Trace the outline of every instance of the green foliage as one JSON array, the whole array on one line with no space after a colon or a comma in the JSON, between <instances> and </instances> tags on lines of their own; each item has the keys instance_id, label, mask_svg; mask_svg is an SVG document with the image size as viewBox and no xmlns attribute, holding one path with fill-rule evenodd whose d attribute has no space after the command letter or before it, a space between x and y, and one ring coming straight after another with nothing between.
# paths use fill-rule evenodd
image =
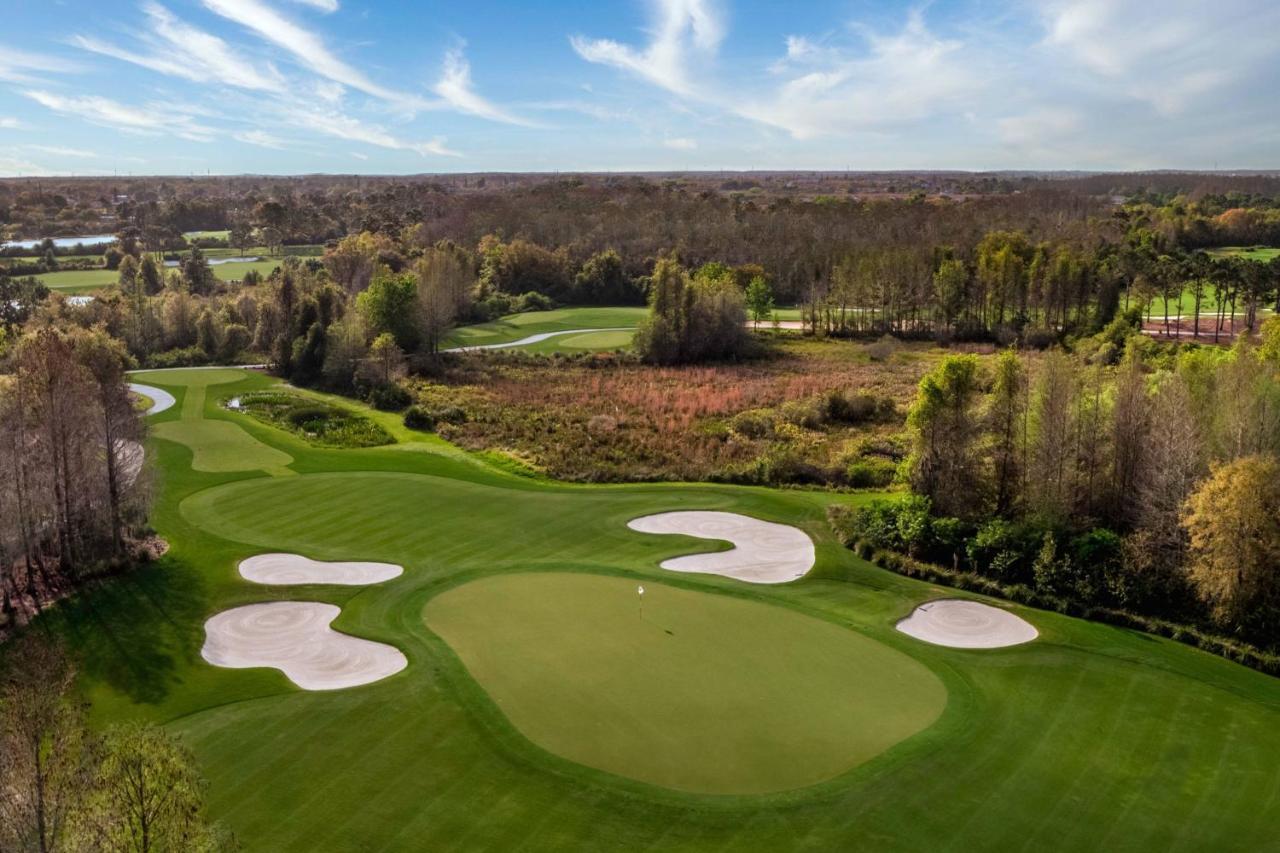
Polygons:
<instances>
[{"instance_id":1,"label":"green foliage","mask_svg":"<svg viewBox=\"0 0 1280 853\"><path fill-rule=\"evenodd\" d=\"M652 277L650 313L640 325L635 338L636 349L646 361L661 364L676 364L742 357L747 351L746 316L742 293L735 283L732 273L721 266L705 265L692 280L673 258L665 257L659 260Z\"/></svg>"},{"instance_id":2,"label":"green foliage","mask_svg":"<svg viewBox=\"0 0 1280 853\"><path fill-rule=\"evenodd\" d=\"M392 443L393 439L384 429L369 418L343 407L326 403L306 396L279 391L254 391L239 396L240 410L262 421L285 429L302 437L314 446L346 448L379 446Z\"/></svg>"},{"instance_id":3,"label":"green foliage","mask_svg":"<svg viewBox=\"0 0 1280 853\"><path fill-rule=\"evenodd\" d=\"M752 278L746 289L745 296L746 306L752 321L757 327L760 322L769 320L774 310L774 298L772 290L767 280L762 276Z\"/></svg>"},{"instance_id":4,"label":"green foliage","mask_svg":"<svg viewBox=\"0 0 1280 853\"><path fill-rule=\"evenodd\" d=\"M913 445L907 466L912 487L916 492L929 498L940 514L971 517L981 511L983 502L980 494L975 494L975 487L979 482L977 448L980 424L977 414L977 404L980 396L978 359L971 354L947 357L920 381L916 401L907 418Z\"/></svg>"},{"instance_id":5,"label":"green foliage","mask_svg":"<svg viewBox=\"0 0 1280 853\"><path fill-rule=\"evenodd\" d=\"M375 336L384 333L390 333L398 346L405 352L415 351L419 342L419 332L414 320L413 308L417 287L414 275L401 275L382 275L375 277L369 287L356 298L357 309L363 317L369 332Z\"/></svg>"}]
</instances>

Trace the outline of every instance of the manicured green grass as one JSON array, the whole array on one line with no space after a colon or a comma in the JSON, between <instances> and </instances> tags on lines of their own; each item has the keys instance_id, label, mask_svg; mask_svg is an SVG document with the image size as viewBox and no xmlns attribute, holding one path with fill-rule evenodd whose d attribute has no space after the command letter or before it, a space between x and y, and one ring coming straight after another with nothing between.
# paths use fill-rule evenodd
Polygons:
<instances>
[{"instance_id":1,"label":"manicured green grass","mask_svg":"<svg viewBox=\"0 0 1280 853\"><path fill-rule=\"evenodd\" d=\"M224 230L201 230L183 233L183 237L189 241L205 239L216 239L225 240L229 239L230 233L230 229Z\"/></svg>"},{"instance_id":2,"label":"manicured green grass","mask_svg":"<svg viewBox=\"0 0 1280 853\"><path fill-rule=\"evenodd\" d=\"M570 486L509 475L426 435L391 430L401 444L349 451L313 448L292 434L220 408L218 400L273 384L261 375L198 377L186 384L167 372L138 377L173 392L181 404L151 419L157 423L223 421L291 459L296 476L265 477L261 471L193 471L189 446L158 436L151 443L161 485L152 522L172 547L158 562L88 591L42 617L81 655L81 685L98 724L139 717L166 722L192 746L208 778L211 810L235 831L247 851L378 850L1255 850L1272 848L1280 794L1280 681L1176 643L1045 612L1016 609L1041 631L1031 645L970 652L930 646L895 632L892 624L924 600L957 594L875 569L838 545L826 528L824 506L873 497L707 485ZM772 747L803 750L806 731L828 745L828 772L859 750L867 760L817 785L775 793L707 795L652 784L692 770L631 750L588 766L544 746L503 691L534 695L491 650L515 650L523 639L549 647L512 651L543 674L545 721L560 708L597 754L623 730L657 745L682 737L697 762L757 724L737 720L749 704L766 717L795 713L793 730ZM275 670L225 670L200 659L204 619L230 606L284 598L342 605L335 629L399 647L410 661L405 671L368 687L321 693L300 692ZM681 508L724 509L800 526L816 541L818 565L800 582L767 588L660 570L660 560L719 544L634 533L625 522L638 515ZM374 559L401 563L406 574L378 587L267 588L238 578L236 561L264 550L296 551L320 559ZM635 583L672 590L672 638L689 653L665 658L617 619L592 621L616 583L631 603ZM610 717L571 706L556 688L609 678L596 656L612 649L625 662L653 665ZM945 686L946 705L937 721L870 758L869 731L851 731L841 712L876 729L930 704L923 668ZM696 789L769 790L826 776L779 760L737 765L730 755L723 775ZM486 585L532 572L568 577L559 612L496 598ZM677 713L699 723L703 738L642 728ZM734 664L761 680L782 679L796 709L779 710L775 686L734 676ZM842 673L863 666L868 679L815 685L803 673ZM549 658L556 649L589 666L584 676ZM760 645L781 635L794 639L783 656ZM904 659L900 693L885 662ZM690 687L697 666L706 665L705 691ZM483 654L499 680L469 666ZM484 623L460 626L464 609ZM719 714L724 737L704 722ZM747 662L730 662L721 640Z\"/></svg>"},{"instance_id":3,"label":"manicured green grass","mask_svg":"<svg viewBox=\"0 0 1280 853\"><path fill-rule=\"evenodd\" d=\"M475 580L433 598L424 610L428 627L447 641L471 673L522 733L547 750L588 766L678 790L719 794L758 793L802 787L836 777L935 721L946 704L946 689L936 677L910 657L831 623L756 602L648 583L641 608L636 584L624 578L562 573L522 573Z\"/></svg>"},{"instance_id":4,"label":"manicured green grass","mask_svg":"<svg viewBox=\"0 0 1280 853\"><path fill-rule=\"evenodd\" d=\"M1255 246L1253 247L1226 247L1209 250L1209 255L1222 256L1234 256L1257 261L1268 262L1280 256L1280 247L1271 247Z\"/></svg>"},{"instance_id":5,"label":"manicured green grass","mask_svg":"<svg viewBox=\"0 0 1280 853\"><path fill-rule=\"evenodd\" d=\"M43 274L35 276L52 290L73 294L85 293L117 284L119 276L117 271L103 269L61 271ZM266 278L280 263L280 259L274 260L239 262L218 265L210 267L215 276L222 281L241 281L251 268Z\"/></svg>"},{"instance_id":6,"label":"manicured green grass","mask_svg":"<svg viewBox=\"0 0 1280 853\"><path fill-rule=\"evenodd\" d=\"M460 327L454 330L444 343L446 347L479 346L514 342L536 334L580 330L621 329L634 329L647 312L645 307L580 307L510 315L494 322ZM625 332L595 333L601 336L593 340L584 336L561 336L523 347L538 351L564 351L596 349L613 349L630 345L630 335ZM569 345L565 339L580 338L576 344Z\"/></svg>"}]
</instances>

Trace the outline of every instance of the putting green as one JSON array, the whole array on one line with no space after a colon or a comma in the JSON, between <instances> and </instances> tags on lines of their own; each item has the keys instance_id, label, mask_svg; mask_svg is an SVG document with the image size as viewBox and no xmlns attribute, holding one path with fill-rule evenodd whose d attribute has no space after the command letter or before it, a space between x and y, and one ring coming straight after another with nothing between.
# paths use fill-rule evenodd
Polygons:
<instances>
[{"instance_id":1,"label":"putting green","mask_svg":"<svg viewBox=\"0 0 1280 853\"><path fill-rule=\"evenodd\" d=\"M431 600L424 611L427 626L445 639L516 727L538 746L582 764L671 789L708 794L755 794L805 787L837 776L933 723L946 705L946 690L940 681L914 659L845 628L780 607L653 583L646 584L642 617L636 583L630 579L583 574L531 573L486 578L457 587Z\"/></svg>"}]
</instances>

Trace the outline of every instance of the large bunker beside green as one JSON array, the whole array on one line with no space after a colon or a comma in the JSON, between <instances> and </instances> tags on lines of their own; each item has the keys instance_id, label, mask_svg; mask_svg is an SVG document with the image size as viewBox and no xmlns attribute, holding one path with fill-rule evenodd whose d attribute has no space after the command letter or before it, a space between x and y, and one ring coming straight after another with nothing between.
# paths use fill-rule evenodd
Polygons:
<instances>
[{"instance_id":1,"label":"large bunker beside green","mask_svg":"<svg viewBox=\"0 0 1280 853\"><path fill-rule=\"evenodd\" d=\"M423 613L428 627L444 639L511 722L536 745L581 764L662 787L703 794L753 794L801 788L836 777L933 723L946 705L946 688L932 673L914 659L846 628L781 607L735 597L646 582L642 613L636 581L619 577L569 573L526 573L485 578L452 589L430 600Z\"/></svg>"}]
</instances>

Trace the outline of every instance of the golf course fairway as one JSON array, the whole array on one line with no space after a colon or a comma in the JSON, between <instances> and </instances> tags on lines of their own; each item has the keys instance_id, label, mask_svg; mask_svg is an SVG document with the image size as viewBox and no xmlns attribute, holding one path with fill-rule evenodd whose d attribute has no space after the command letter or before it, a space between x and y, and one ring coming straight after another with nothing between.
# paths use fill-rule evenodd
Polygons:
<instances>
[{"instance_id":1,"label":"golf course fairway","mask_svg":"<svg viewBox=\"0 0 1280 853\"><path fill-rule=\"evenodd\" d=\"M529 573L486 578L460 586L430 600L425 611L427 626L444 638L521 732L546 749L583 764L668 788L699 793L758 793L806 786L837 776L935 721L945 705L945 687L928 670L907 656L843 628L778 607L653 583L646 585L642 611L636 584L626 579L583 574Z\"/></svg>"},{"instance_id":2,"label":"golf course fairway","mask_svg":"<svg viewBox=\"0 0 1280 853\"><path fill-rule=\"evenodd\" d=\"M140 373L137 380L173 394L177 404L152 416L147 452L158 485L152 524L171 546L161 558L67 599L40 618L77 653L80 688L96 726L143 719L164 724L191 748L207 781L210 814L234 832L245 851L600 850L1136 851L1275 850L1280 813L1280 681L1170 640L1004 603L1038 631L1035 640L999 649L959 649L922 642L894 628L923 602L973 597L877 569L838 543L825 520L827 505L864 503L884 495L673 483L576 486L513 473L358 403L325 397L379 423L398 443L363 449L325 449L223 405L229 397L278 386L278 379L252 372L181 370ZM276 668L225 669L201 658L209 618L249 605L291 601L334 606L333 632L398 649L405 666L371 683L334 690L304 691ZM661 569L665 560L728 550L727 542L630 530L631 519L678 511L720 511L795 527L814 542L814 566L798 580L769 585ZM240 575L240 561L264 553L290 553L321 561L374 561L403 567L403 573L371 586L258 584ZM647 589L641 623L637 588Z\"/></svg>"}]
</instances>

